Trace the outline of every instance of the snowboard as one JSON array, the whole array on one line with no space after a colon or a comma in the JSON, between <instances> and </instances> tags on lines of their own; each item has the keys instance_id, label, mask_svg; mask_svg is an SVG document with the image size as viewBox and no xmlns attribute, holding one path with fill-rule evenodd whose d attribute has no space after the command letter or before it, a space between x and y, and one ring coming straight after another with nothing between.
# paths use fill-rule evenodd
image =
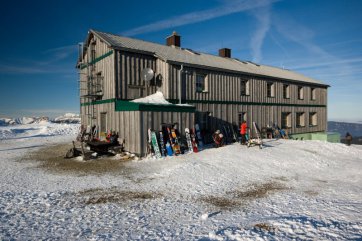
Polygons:
<instances>
[{"instance_id":1,"label":"snowboard","mask_svg":"<svg viewBox=\"0 0 362 241\"><path fill-rule=\"evenodd\" d=\"M189 128L185 128L185 134L187 142L188 149L191 154L193 151L193 147L191 139L190 131Z\"/></svg>"},{"instance_id":2,"label":"snowboard","mask_svg":"<svg viewBox=\"0 0 362 241\"><path fill-rule=\"evenodd\" d=\"M200 149L200 151L203 147L203 143L201 134L199 125L197 124L195 124L196 138L197 136L198 142L198 149Z\"/></svg>"},{"instance_id":3,"label":"snowboard","mask_svg":"<svg viewBox=\"0 0 362 241\"><path fill-rule=\"evenodd\" d=\"M152 129L148 129L148 133L147 138L148 136L147 141L147 154L149 154L153 153L152 145L151 130Z\"/></svg>"},{"instance_id":4,"label":"snowboard","mask_svg":"<svg viewBox=\"0 0 362 241\"><path fill-rule=\"evenodd\" d=\"M173 153L176 155L180 154L180 149L178 143L176 143L176 139L174 139L171 129L168 126L167 128L167 132L169 137L169 141L172 148Z\"/></svg>"},{"instance_id":5,"label":"snowboard","mask_svg":"<svg viewBox=\"0 0 362 241\"><path fill-rule=\"evenodd\" d=\"M159 131L159 139L161 150L161 154L162 156L166 156L167 154L166 155L166 150L164 140L163 131L161 131L163 130Z\"/></svg>"},{"instance_id":6,"label":"snowboard","mask_svg":"<svg viewBox=\"0 0 362 241\"><path fill-rule=\"evenodd\" d=\"M154 149L155 155L157 158L161 158L162 156L158 145L156 133L155 131L151 131L151 138L153 149Z\"/></svg>"},{"instance_id":7,"label":"snowboard","mask_svg":"<svg viewBox=\"0 0 362 241\"><path fill-rule=\"evenodd\" d=\"M174 145L173 148L176 155L182 154L181 153L181 149L178 138L176 131L173 127L171 130L172 139L173 137L174 141Z\"/></svg>"},{"instance_id":8,"label":"snowboard","mask_svg":"<svg viewBox=\"0 0 362 241\"><path fill-rule=\"evenodd\" d=\"M196 139L195 135L195 131L193 128L190 133L192 146L193 150L193 152L197 153L198 152L198 148Z\"/></svg>"},{"instance_id":9,"label":"snowboard","mask_svg":"<svg viewBox=\"0 0 362 241\"><path fill-rule=\"evenodd\" d=\"M166 145L167 155L169 156L173 156L173 151L169 141L167 141Z\"/></svg>"}]
</instances>

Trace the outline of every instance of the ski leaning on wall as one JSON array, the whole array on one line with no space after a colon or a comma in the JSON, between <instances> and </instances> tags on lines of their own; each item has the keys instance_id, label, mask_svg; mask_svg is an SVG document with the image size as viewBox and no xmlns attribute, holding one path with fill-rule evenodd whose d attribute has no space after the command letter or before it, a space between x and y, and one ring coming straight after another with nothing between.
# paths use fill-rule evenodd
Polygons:
<instances>
[{"instance_id":1,"label":"ski leaning on wall","mask_svg":"<svg viewBox=\"0 0 362 241\"><path fill-rule=\"evenodd\" d=\"M256 138L251 138L250 136L251 132L250 134L250 128L249 131L249 138L247 143L247 147L253 146L255 145L259 146L260 150L261 149L263 148L263 144L261 136L261 133L259 128L257 124L255 123L257 122L253 122L253 126L256 134Z\"/></svg>"}]
</instances>

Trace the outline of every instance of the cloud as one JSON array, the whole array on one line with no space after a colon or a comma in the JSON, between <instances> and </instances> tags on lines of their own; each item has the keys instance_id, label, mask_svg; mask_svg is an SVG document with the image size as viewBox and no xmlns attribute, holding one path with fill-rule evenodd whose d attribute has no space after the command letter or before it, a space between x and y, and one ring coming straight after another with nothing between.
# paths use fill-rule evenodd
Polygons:
<instances>
[{"instance_id":1,"label":"cloud","mask_svg":"<svg viewBox=\"0 0 362 241\"><path fill-rule=\"evenodd\" d=\"M328 82L341 83L343 76L348 76L353 77L359 69L354 67L353 64L358 64L362 62L362 57L342 57L335 55L316 44L314 40L316 36L312 30L300 24L293 19L293 17L287 14L275 13L272 16L272 25L277 31L284 38L301 46L305 49L304 53L297 59L288 59L285 64L289 63L288 68L295 70L301 70L305 73L308 74L312 73L312 76L319 76L323 77L327 72L331 78L326 79Z\"/></svg>"},{"instance_id":2,"label":"cloud","mask_svg":"<svg viewBox=\"0 0 362 241\"><path fill-rule=\"evenodd\" d=\"M362 63L362 57L356 58L343 59L339 59L335 57L330 57L332 58L328 61L322 61L324 62L316 61L310 62L299 65L294 66L293 69L297 70L300 69L309 69L314 68L325 67L348 64L358 63Z\"/></svg>"},{"instance_id":3,"label":"cloud","mask_svg":"<svg viewBox=\"0 0 362 241\"><path fill-rule=\"evenodd\" d=\"M269 30L271 25L270 20L270 13L271 9L270 4L266 6L253 11L252 12L258 22L258 27L251 38L250 45L252 53L252 57L254 62L260 62L262 59L262 46L267 33Z\"/></svg>"},{"instance_id":4,"label":"cloud","mask_svg":"<svg viewBox=\"0 0 362 241\"><path fill-rule=\"evenodd\" d=\"M235 0L233 1L224 1L224 4L218 7L201 11L198 11L185 14L156 22L138 27L125 31L120 34L127 36L132 36L145 33L154 32L162 30L191 24L201 22L212 19L228 15L235 13L246 11L257 8L269 5L274 2L280 1L278 0Z\"/></svg>"},{"instance_id":5,"label":"cloud","mask_svg":"<svg viewBox=\"0 0 362 241\"><path fill-rule=\"evenodd\" d=\"M68 46L63 46L50 49L47 50L43 52L44 54L49 55L50 55L50 62L46 62L49 63L50 63L62 60L67 58L75 54L78 50L78 45L66 45Z\"/></svg>"}]
</instances>

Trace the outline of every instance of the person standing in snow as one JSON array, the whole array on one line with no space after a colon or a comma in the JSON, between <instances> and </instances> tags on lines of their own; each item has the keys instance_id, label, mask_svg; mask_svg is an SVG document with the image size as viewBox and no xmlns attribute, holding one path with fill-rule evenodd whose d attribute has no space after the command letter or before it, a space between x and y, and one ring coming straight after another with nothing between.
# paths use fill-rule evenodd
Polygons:
<instances>
[{"instance_id":1,"label":"person standing in snow","mask_svg":"<svg viewBox=\"0 0 362 241\"><path fill-rule=\"evenodd\" d=\"M352 137L350 133L348 132L347 131L345 138L347 147L348 146L350 146L353 138Z\"/></svg>"},{"instance_id":2,"label":"person standing in snow","mask_svg":"<svg viewBox=\"0 0 362 241\"><path fill-rule=\"evenodd\" d=\"M247 132L247 128L248 128L245 120L244 120L241 125L240 128L241 139L241 143L242 145L246 144L246 137L245 137Z\"/></svg>"}]
</instances>

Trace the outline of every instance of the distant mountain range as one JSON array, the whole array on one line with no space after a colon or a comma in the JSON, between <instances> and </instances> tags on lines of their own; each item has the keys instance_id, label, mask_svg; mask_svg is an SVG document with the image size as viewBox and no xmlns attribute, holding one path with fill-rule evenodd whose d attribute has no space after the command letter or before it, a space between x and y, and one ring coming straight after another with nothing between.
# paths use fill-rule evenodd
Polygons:
<instances>
[{"instance_id":1,"label":"distant mountain range","mask_svg":"<svg viewBox=\"0 0 362 241\"><path fill-rule=\"evenodd\" d=\"M357 137L362 137L362 122L360 123L354 123L342 122L332 121L328 121L328 131L331 132L336 132L340 133L342 139L343 139L348 131L352 136Z\"/></svg>"},{"instance_id":2,"label":"distant mountain range","mask_svg":"<svg viewBox=\"0 0 362 241\"><path fill-rule=\"evenodd\" d=\"M19 124L23 124L44 123L48 122L59 123L81 123L80 114L67 113L67 114L52 119L47 117L22 117L13 119L9 118L0 118L0 126L14 125ZM340 133L342 139L345 135L348 131L353 137L362 137L362 123L354 123L334 121L328 121L328 132L336 132Z\"/></svg>"},{"instance_id":3,"label":"distant mountain range","mask_svg":"<svg viewBox=\"0 0 362 241\"><path fill-rule=\"evenodd\" d=\"M48 117L30 117L10 118L0 118L0 126L15 125L20 124L26 124L45 123L49 122L58 123L72 123L77 124L75 123L80 123L80 118L79 114L67 113L67 114L52 119Z\"/></svg>"}]
</instances>

